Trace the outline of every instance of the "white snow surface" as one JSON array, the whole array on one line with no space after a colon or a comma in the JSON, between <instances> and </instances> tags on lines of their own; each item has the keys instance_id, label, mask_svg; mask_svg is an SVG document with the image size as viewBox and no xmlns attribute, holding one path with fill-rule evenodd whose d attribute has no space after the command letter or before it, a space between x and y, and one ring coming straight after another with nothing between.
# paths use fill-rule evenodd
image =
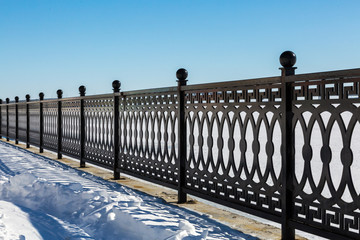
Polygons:
<instances>
[{"instance_id":1,"label":"white snow surface","mask_svg":"<svg viewBox=\"0 0 360 240\"><path fill-rule=\"evenodd\" d=\"M258 239L232 229L211 219L207 216L167 204L160 199L114 183L108 182L98 177L77 170L55 161L31 153L25 150L0 142L0 240L27 239L31 240L46 239L87 239L120 239L133 240L140 239L153 240L224 239Z\"/></svg>"}]
</instances>

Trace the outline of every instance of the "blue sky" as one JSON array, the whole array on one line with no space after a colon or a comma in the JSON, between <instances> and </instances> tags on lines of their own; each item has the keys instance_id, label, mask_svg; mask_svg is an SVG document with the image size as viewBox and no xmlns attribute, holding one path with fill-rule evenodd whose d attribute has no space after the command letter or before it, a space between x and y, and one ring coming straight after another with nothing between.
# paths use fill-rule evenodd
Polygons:
<instances>
[{"instance_id":1,"label":"blue sky","mask_svg":"<svg viewBox=\"0 0 360 240\"><path fill-rule=\"evenodd\" d=\"M86 85L88 95L92 94L111 93L111 82L116 79L120 80L124 91L150 88L176 86L175 71L182 66L189 71L188 84L205 83L280 75L278 56L285 50L293 50L297 56L297 73L303 73L356 68L360 68L360 0L338 1L333 0L303 1L187 0L169 1L131 0L0 0L0 98L13 98L17 95L23 100L28 93L32 98L38 98L38 92L43 91L46 97L55 97L57 89L61 88L64 92L64 97L77 96L79 85Z\"/></svg>"}]
</instances>

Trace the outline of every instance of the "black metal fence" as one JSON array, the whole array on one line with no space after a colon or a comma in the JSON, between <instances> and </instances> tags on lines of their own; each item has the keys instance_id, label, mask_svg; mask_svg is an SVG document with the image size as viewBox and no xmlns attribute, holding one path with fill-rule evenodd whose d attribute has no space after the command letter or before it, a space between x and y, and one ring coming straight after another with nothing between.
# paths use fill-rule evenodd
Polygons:
<instances>
[{"instance_id":1,"label":"black metal fence","mask_svg":"<svg viewBox=\"0 0 360 240\"><path fill-rule=\"evenodd\" d=\"M282 224L282 239L294 239L294 228L332 239L360 239L360 175L360 97L359 93L360 69L295 75L295 55L287 50L280 58L282 75L278 77L194 85L186 85L187 72L184 68L177 71L178 87L120 92L120 81L113 81L113 94L85 96L85 86L79 87L80 97L62 98L62 91L58 89L58 99L44 99L44 94L40 93L40 100L30 100L30 96L26 95L26 101L16 101L0 104L1 136L31 145L57 152L60 159L63 154L79 159L82 167L88 162L113 170L115 179L119 178L122 172L178 190L178 202L184 203L187 193L274 221Z\"/></svg>"}]
</instances>

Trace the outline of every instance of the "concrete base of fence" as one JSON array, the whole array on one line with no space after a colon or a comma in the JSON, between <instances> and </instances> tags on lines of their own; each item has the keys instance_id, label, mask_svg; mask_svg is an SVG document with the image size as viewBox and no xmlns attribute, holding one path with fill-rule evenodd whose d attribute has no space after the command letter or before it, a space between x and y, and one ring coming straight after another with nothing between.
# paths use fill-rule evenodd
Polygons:
<instances>
[{"instance_id":1,"label":"concrete base of fence","mask_svg":"<svg viewBox=\"0 0 360 240\"><path fill-rule=\"evenodd\" d=\"M95 166L87 163L85 168L80 168L80 164L79 160L66 157L65 156L61 159L57 159L57 154L52 152L46 151L39 153L39 149L34 147L26 148L26 144L21 143L16 145L38 155L44 156L82 171L87 172L100 177L106 180L116 182L122 185L132 188L150 195L158 197L171 204L204 214L215 220L225 224L235 229L263 240L281 240L281 230L277 228L246 217L236 213L227 211L223 209L208 205L189 196L187 202L182 204L177 203L178 192L161 186L146 182L142 180L122 174L120 180L113 180L113 172ZM296 240L306 240L306 238L297 236ZM12 141L8 142L4 139L0 140L15 145Z\"/></svg>"}]
</instances>

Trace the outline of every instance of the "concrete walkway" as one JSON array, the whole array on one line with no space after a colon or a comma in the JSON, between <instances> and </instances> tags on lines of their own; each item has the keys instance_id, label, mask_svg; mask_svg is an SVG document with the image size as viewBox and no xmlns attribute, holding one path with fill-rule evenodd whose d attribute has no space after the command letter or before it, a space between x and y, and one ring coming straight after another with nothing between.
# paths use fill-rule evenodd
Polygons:
<instances>
[{"instance_id":1,"label":"concrete walkway","mask_svg":"<svg viewBox=\"0 0 360 240\"><path fill-rule=\"evenodd\" d=\"M264 240L277 240L281 239L281 233L280 229L263 223L223 209L208 205L188 196L188 202L183 204L177 204L177 192L171 189L150 183L122 174L120 180L113 180L112 172L89 164L84 168L79 168L79 161L65 156L61 159L56 159L57 155L54 152L44 151L44 153L39 153L39 149L34 147L26 148L25 144L20 143L16 145L33 153L55 160L82 171L87 172L100 177L108 181L112 181L148 194L154 196L161 198L168 203L194 211L205 214L222 223L242 232ZM13 141L8 142L3 139L0 140L15 145ZM304 240L305 238L296 236L298 237L295 239Z\"/></svg>"}]
</instances>

